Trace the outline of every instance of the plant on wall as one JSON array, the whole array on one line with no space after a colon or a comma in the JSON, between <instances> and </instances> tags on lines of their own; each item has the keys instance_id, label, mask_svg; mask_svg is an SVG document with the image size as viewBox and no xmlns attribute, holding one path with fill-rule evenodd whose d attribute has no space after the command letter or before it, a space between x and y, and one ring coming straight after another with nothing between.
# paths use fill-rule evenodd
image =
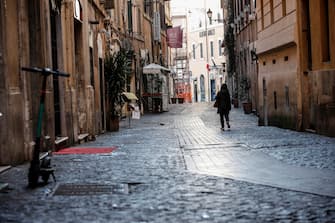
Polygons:
<instances>
[{"instance_id":1,"label":"plant on wall","mask_svg":"<svg viewBox=\"0 0 335 223\"><path fill-rule=\"evenodd\" d=\"M250 81L248 77L243 77L242 79L241 77L240 84L240 91L239 95L241 100L246 102L250 102L250 96L249 91L251 87Z\"/></svg>"},{"instance_id":2,"label":"plant on wall","mask_svg":"<svg viewBox=\"0 0 335 223\"><path fill-rule=\"evenodd\" d=\"M225 46L227 50L228 58L227 71L229 76L231 77L234 75L235 69L235 53L234 49L235 45L234 32L234 28L232 27L234 23L234 17L233 2L230 0L229 0L227 5L228 9L228 15L227 22L225 28L225 36L224 40Z\"/></svg>"},{"instance_id":3,"label":"plant on wall","mask_svg":"<svg viewBox=\"0 0 335 223\"><path fill-rule=\"evenodd\" d=\"M105 76L106 89L109 111L112 119L117 118L121 115L122 104L123 106L122 94L125 90L127 81L131 73L131 62L128 58L128 54L126 50L122 49L115 53L107 55L105 59L104 68L104 78Z\"/></svg>"}]
</instances>

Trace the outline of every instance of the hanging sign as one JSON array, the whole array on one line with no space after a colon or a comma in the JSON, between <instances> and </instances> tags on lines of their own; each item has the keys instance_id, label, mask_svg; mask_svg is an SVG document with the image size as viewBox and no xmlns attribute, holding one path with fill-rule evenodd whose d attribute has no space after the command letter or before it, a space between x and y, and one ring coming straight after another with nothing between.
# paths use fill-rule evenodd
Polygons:
<instances>
[{"instance_id":1,"label":"hanging sign","mask_svg":"<svg viewBox=\"0 0 335 223\"><path fill-rule=\"evenodd\" d=\"M180 26L176 27L175 27L167 29L167 38L168 46L172 48L182 48L183 31L182 30Z\"/></svg>"}]
</instances>

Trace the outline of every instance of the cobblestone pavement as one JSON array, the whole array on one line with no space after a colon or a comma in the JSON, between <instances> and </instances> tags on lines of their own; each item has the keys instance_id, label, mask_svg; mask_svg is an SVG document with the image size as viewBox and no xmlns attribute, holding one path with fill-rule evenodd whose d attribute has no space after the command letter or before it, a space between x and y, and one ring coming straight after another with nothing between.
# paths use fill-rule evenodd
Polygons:
<instances>
[{"instance_id":1,"label":"cobblestone pavement","mask_svg":"<svg viewBox=\"0 0 335 223\"><path fill-rule=\"evenodd\" d=\"M123 120L121 130L116 133L107 133L98 137L96 141L85 144L85 146L118 146L117 150L109 154L81 155L55 155L51 161L55 164L57 183L51 182L47 185L33 190L26 188L28 164L14 167L0 175L0 182L9 183L9 190L0 193L0 222L142 222L314 222L335 222L335 198L294 191L215 176L194 173L188 170L184 159L185 145L199 146L204 145L215 145L219 133L221 142L229 149L244 148L251 151L259 151L287 164L324 170L335 170L334 153L335 142L332 138L269 127L257 127L257 117L242 114L241 110L233 109L231 115L232 131L222 134L219 129L218 117L210 104L172 105L167 113L145 115L139 120L133 120L130 129L127 122ZM202 134L208 137L189 137L189 142L186 129L200 129L204 126L210 128L210 132L197 132L198 136ZM57 189L67 185L76 186L72 194L57 194ZM91 189L76 195L81 184ZM184 134L184 142L176 135L180 133ZM106 187L115 189L104 191Z\"/></svg>"}]
</instances>

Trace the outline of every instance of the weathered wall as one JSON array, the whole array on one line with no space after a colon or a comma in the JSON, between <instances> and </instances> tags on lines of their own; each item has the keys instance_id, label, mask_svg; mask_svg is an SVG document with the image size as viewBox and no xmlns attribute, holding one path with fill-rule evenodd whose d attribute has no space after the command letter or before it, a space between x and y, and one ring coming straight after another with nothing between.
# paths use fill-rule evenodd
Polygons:
<instances>
[{"instance_id":1,"label":"weathered wall","mask_svg":"<svg viewBox=\"0 0 335 223\"><path fill-rule=\"evenodd\" d=\"M299 24L298 29L300 57L300 74L302 98L302 130L307 129L315 130L318 134L322 134L335 137L335 81L334 77L335 71L335 21L333 18L335 11L335 1L324 1L311 0L309 1L298 1L298 20ZM321 5L327 2L329 5Z\"/></svg>"},{"instance_id":2,"label":"weathered wall","mask_svg":"<svg viewBox=\"0 0 335 223\"><path fill-rule=\"evenodd\" d=\"M296 125L297 107L297 66L296 47L292 46L275 52L264 54L259 57L259 83L258 81L260 95L259 99L260 105L260 120L262 124L264 120L264 106L267 106L267 116L269 124L287 128L295 129ZM266 83L266 98L264 98L263 89L263 79Z\"/></svg>"},{"instance_id":3,"label":"weathered wall","mask_svg":"<svg viewBox=\"0 0 335 223\"><path fill-rule=\"evenodd\" d=\"M0 133L1 137L0 152L0 164L19 163L25 159L23 151L24 145L24 129L22 128L23 124L23 100L22 89L20 88L19 63L20 65L19 56L19 29L18 25L19 19L17 9L18 5L18 1L1 1L0 4L1 38L1 53L2 57L0 62L1 66L0 68L1 84L0 83L1 109L2 117L0 117L0 121L1 129ZM16 15L15 18L10 18L10 15Z\"/></svg>"}]
</instances>

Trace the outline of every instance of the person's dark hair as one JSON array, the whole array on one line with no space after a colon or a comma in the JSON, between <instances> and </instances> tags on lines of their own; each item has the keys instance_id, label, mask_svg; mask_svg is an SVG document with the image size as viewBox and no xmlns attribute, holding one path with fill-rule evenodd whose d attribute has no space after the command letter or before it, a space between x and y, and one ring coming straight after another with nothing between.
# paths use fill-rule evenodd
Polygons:
<instances>
[{"instance_id":1,"label":"person's dark hair","mask_svg":"<svg viewBox=\"0 0 335 223\"><path fill-rule=\"evenodd\" d=\"M221 92L222 91L228 90L227 84L222 84L221 88Z\"/></svg>"}]
</instances>

